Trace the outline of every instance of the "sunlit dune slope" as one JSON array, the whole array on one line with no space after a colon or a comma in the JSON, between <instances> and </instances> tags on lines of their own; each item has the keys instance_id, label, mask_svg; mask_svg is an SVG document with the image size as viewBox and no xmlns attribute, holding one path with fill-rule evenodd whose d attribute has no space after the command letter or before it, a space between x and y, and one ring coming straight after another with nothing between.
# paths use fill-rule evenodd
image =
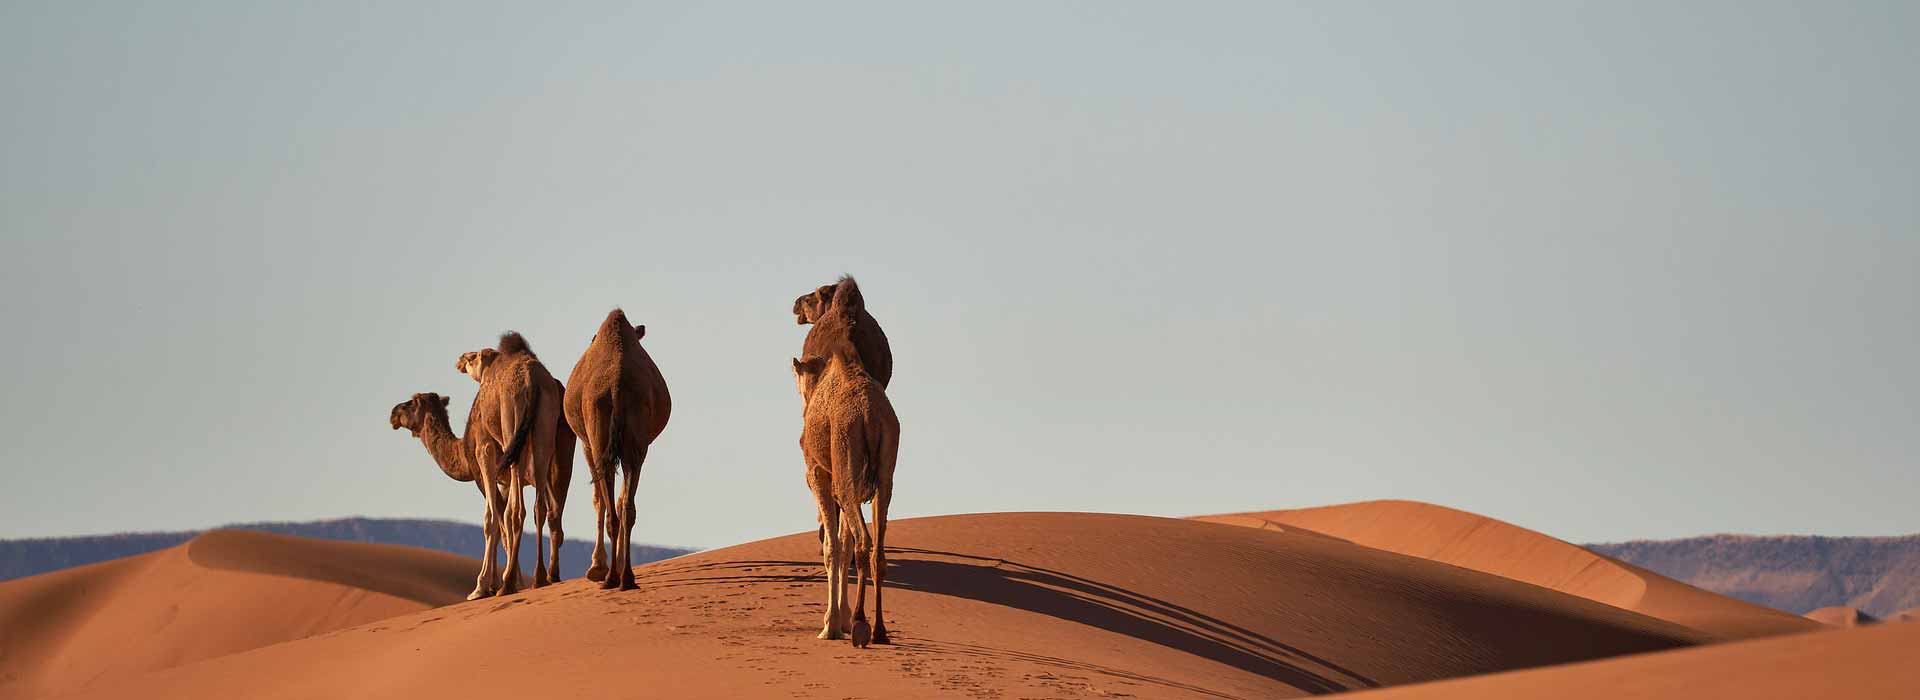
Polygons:
<instances>
[{"instance_id":1,"label":"sunlit dune slope","mask_svg":"<svg viewBox=\"0 0 1920 700\"><path fill-rule=\"evenodd\" d=\"M1641 613L1713 634L1724 640L1817 630L1818 622L1706 591L1595 553L1552 537L1484 516L1421 502L1385 500L1323 507L1197 517L1196 520L1302 533L1315 533L1371 547L1510 578Z\"/></svg>"},{"instance_id":2,"label":"sunlit dune slope","mask_svg":"<svg viewBox=\"0 0 1920 700\"><path fill-rule=\"evenodd\" d=\"M243 531L214 531L179 546L147 554L0 583L0 697L27 697L75 689L95 680L167 668L460 601L469 589L478 561L417 548L315 540Z\"/></svg>"}]
</instances>

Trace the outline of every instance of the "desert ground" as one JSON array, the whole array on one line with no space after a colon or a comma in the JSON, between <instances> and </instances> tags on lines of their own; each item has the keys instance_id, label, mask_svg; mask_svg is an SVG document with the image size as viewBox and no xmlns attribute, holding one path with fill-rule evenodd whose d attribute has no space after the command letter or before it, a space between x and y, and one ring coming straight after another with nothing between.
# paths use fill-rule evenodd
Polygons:
<instances>
[{"instance_id":1,"label":"desert ground","mask_svg":"<svg viewBox=\"0 0 1920 700\"><path fill-rule=\"evenodd\" d=\"M1705 592L1498 520L1420 502L1381 501L1320 508L1175 519L1091 513L994 513L895 520L889 535L888 621L894 643L862 649L818 639L824 600L818 539L812 530L635 567L637 591L603 590L572 572L563 584L468 602L477 561L425 550L219 530L161 552L0 583L0 697L614 697L1266 698L1359 692L1361 697L1911 697L1920 690L1920 672L1907 658L1920 646L1920 626L1898 622L1844 629Z\"/></svg>"}]
</instances>

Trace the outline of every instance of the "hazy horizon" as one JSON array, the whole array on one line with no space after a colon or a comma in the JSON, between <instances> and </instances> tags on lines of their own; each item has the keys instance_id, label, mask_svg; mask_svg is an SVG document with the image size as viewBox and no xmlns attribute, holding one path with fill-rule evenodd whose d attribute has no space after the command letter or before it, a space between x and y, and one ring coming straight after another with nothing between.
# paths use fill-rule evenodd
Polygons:
<instances>
[{"instance_id":1,"label":"hazy horizon","mask_svg":"<svg viewBox=\"0 0 1920 700\"><path fill-rule=\"evenodd\" d=\"M793 297L844 272L857 275L897 357L891 397L904 424L894 516L1013 510L1076 510L1180 516L1404 497L1482 513L1579 543L1730 533L1892 535L1919 532L1920 376L1920 134L1920 7L1909 3L1479 3L1456 7L1354 3L846 5L697 7L662 3L295 5L70 3L0 5L0 290L14 358L4 383L0 538L192 529L239 522L366 516L480 520L474 487L449 481L386 412L416 391L450 395L457 425L475 391L453 360L515 328L563 380L607 309L624 306L669 382L675 413L644 467L635 542L710 547L814 528L797 447L800 409L788 368L805 332L788 313ZM592 535L585 465L577 457L566 534Z\"/></svg>"}]
</instances>

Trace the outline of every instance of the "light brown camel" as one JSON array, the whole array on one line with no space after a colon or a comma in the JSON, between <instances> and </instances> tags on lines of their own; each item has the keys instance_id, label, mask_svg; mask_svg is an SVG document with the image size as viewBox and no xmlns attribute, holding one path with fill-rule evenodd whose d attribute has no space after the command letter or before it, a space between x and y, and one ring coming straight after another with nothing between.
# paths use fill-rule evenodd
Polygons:
<instances>
[{"instance_id":1,"label":"light brown camel","mask_svg":"<svg viewBox=\"0 0 1920 700\"><path fill-rule=\"evenodd\" d=\"M901 426L880 382L862 366L853 338L863 300L853 279L843 277L826 312L817 317L813 334L821 335L824 353L793 359L797 387L805 405L800 446L807 464L806 481L814 495L826 541L822 558L828 574L829 599L820 639L838 639L847 631L856 647L866 647L870 642L889 643L882 602L886 571L885 534ZM857 594L849 620L846 594L849 561L862 563L867 575L859 577ZM874 623L870 631L863 611L867 576L873 577L875 589ZM870 499L874 504L875 531L870 538L861 506Z\"/></svg>"},{"instance_id":2,"label":"light brown camel","mask_svg":"<svg viewBox=\"0 0 1920 700\"><path fill-rule=\"evenodd\" d=\"M634 501L639 475L651 443L663 432L671 413L671 399L662 374L639 342L646 328L630 324L622 310L616 308L607 315L585 352L573 369L565 396L565 420L582 439L597 504L604 506L611 551L611 568L601 588L636 589L637 585L631 569L631 538L637 511ZM618 500L614 498L614 466L619 465L624 479Z\"/></svg>"},{"instance_id":3,"label":"light brown camel","mask_svg":"<svg viewBox=\"0 0 1920 700\"><path fill-rule=\"evenodd\" d=\"M857 313L852 331L852 341L863 365L885 390L889 385L893 362L889 341L878 322L865 308L862 299L862 307ZM839 283L851 278L845 274L833 284L824 285L795 299L792 310L799 325L813 324L828 311ZM825 347L830 341L827 334L821 334L817 325L803 340L802 357L813 355L825 356ZM824 547L825 532L824 527L817 533Z\"/></svg>"},{"instance_id":4,"label":"light brown camel","mask_svg":"<svg viewBox=\"0 0 1920 700\"><path fill-rule=\"evenodd\" d=\"M564 543L563 516L571 480L576 436L560 415L556 415L555 438L547 477L552 507L537 499L535 503L535 523L545 523L551 532L546 552L547 570L552 582L564 580L560 570L560 550ZM498 350L485 348L477 351L464 353L456 360L456 369L478 383L482 381L487 367L501 356ZM606 567L601 552L601 528L596 526L596 541L594 555L586 575L590 580L599 581L605 576ZM564 386L554 379L550 387L552 396L564 396ZM596 514L601 510L596 502Z\"/></svg>"},{"instance_id":5,"label":"light brown camel","mask_svg":"<svg viewBox=\"0 0 1920 700\"><path fill-rule=\"evenodd\" d=\"M893 358L888 340L880 325L864 307L858 310L852 330L852 342L864 367L883 389L888 387L893 367ZM796 299L793 305L793 312L799 325L813 324L826 313L834 299L835 291L841 283L850 280L849 276L844 275L833 284L824 285ZM803 343L802 355L825 355L824 346L828 341L824 336L816 338L819 328L810 329Z\"/></svg>"},{"instance_id":6,"label":"light brown camel","mask_svg":"<svg viewBox=\"0 0 1920 700\"><path fill-rule=\"evenodd\" d=\"M483 527L487 549L482 558L490 562L494 559L497 524L494 520L500 502L504 497L498 488L490 492L479 484L477 470L472 467L472 453L466 440L452 432L446 409L449 399L434 393L419 393L394 407L390 413L390 424L393 429L405 428L421 441L435 462L446 475L456 481L475 483L484 498L494 502L488 504ZM472 600L492 595L496 584L490 566L483 564L474 589L466 598Z\"/></svg>"},{"instance_id":7,"label":"light brown camel","mask_svg":"<svg viewBox=\"0 0 1920 700\"><path fill-rule=\"evenodd\" d=\"M484 366L478 393L467 424L467 437L485 492L500 487L506 495L497 508L490 498L489 507L500 512L491 519L499 528L488 536L493 542L505 537L508 571L496 593L503 595L518 592L519 553L526 512L523 487L533 485L536 500L552 509L549 472L562 396L553 378L520 335L510 331L501 337L498 357ZM536 555L545 548L545 523L536 521L535 587L549 582L546 563Z\"/></svg>"}]
</instances>

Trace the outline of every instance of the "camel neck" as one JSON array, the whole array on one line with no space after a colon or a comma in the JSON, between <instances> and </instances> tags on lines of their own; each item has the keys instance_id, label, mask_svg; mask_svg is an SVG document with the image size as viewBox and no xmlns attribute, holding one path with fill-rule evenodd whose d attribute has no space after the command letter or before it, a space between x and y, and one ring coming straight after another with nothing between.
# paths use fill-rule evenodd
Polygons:
<instances>
[{"instance_id":1,"label":"camel neck","mask_svg":"<svg viewBox=\"0 0 1920 700\"><path fill-rule=\"evenodd\" d=\"M461 482L471 482L475 478L469 465L462 440L453 434L445 418L437 415L430 417L421 434L421 440L438 466L448 477Z\"/></svg>"}]
</instances>

